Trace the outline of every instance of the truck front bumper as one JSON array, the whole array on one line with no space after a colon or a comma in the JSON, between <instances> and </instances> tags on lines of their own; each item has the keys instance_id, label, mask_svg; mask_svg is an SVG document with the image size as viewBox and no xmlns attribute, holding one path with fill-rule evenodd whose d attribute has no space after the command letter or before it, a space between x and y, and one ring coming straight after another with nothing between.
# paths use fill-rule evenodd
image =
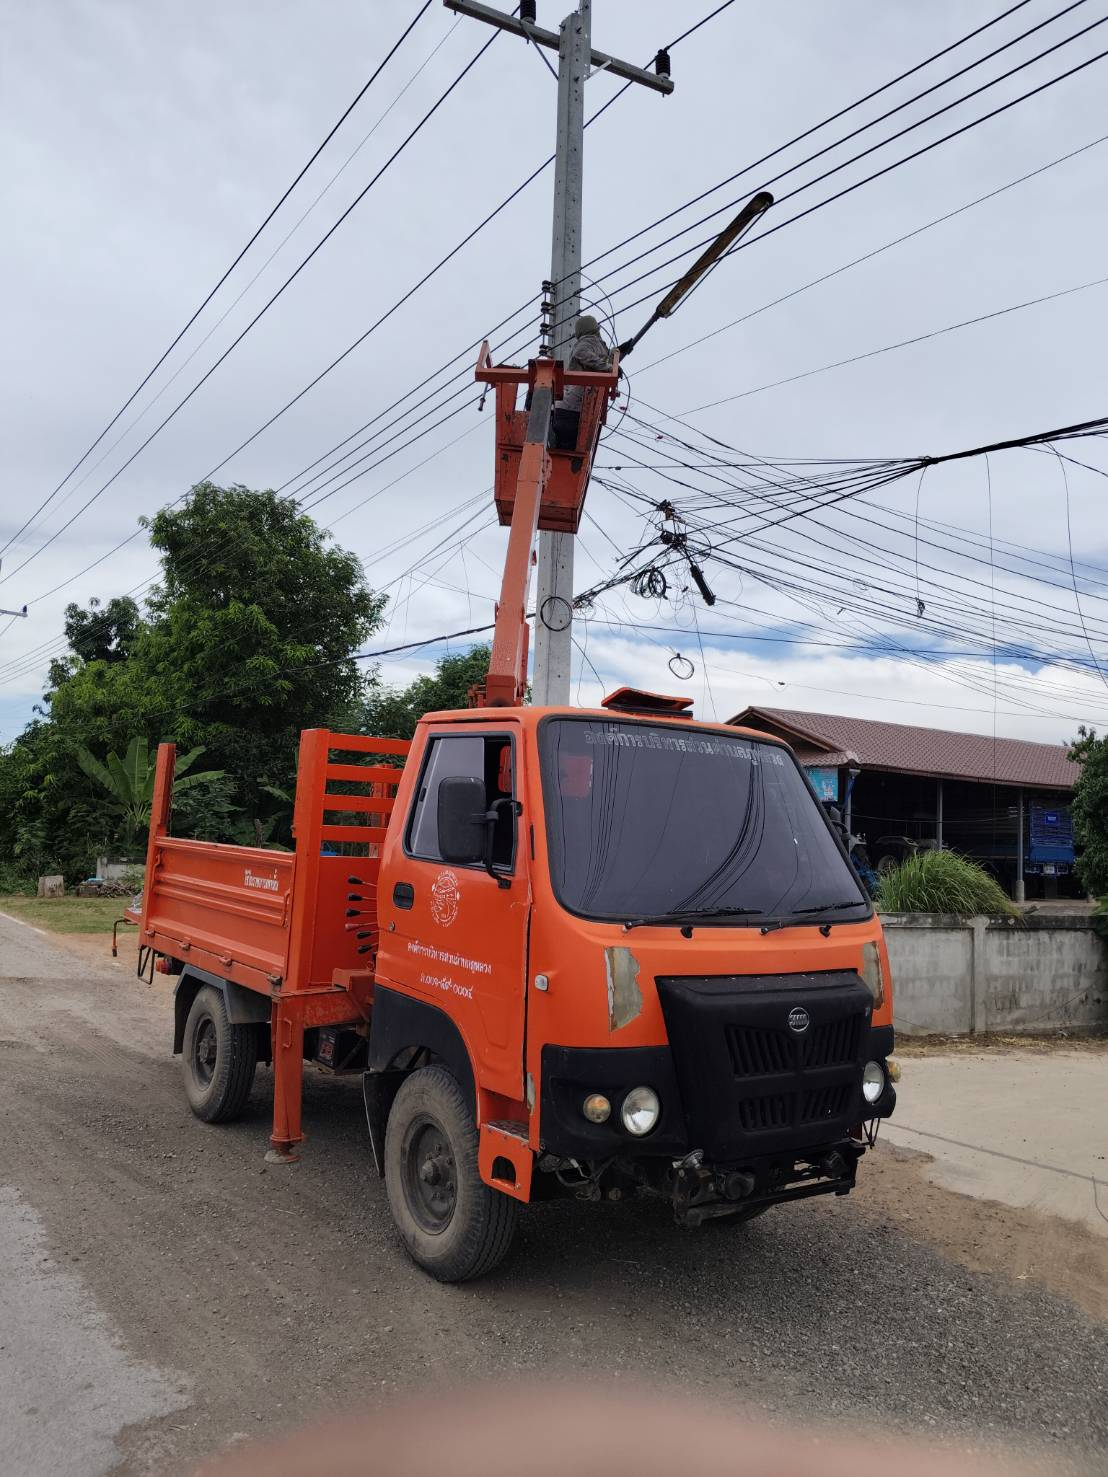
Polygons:
<instances>
[{"instance_id":1,"label":"truck front bumper","mask_svg":"<svg viewBox=\"0 0 1108 1477\"><path fill-rule=\"evenodd\" d=\"M709 1155L689 1134L669 1048L577 1049L546 1047L543 1054L542 1147L537 1170L557 1170L558 1194L568 1189L589 1200L643 1189L671 1201L677 1223L691 1227L720 1216L749 1218L771 1205L826 1194L845 1195L854 1188L857 1166L867 1143L862 1124L891 1115L897 1098L892 1083L846 1132L829 1133L819 1125L807 1131L803 1147L775 1148L769 1143L734 1143L731 1149ZM658 1094L662 1112L655 1130L641 1139L623 1130L618 1111L625 1095L635 1086L649 1086ZM581 1111L586 1096L601 1091L613 1103L612 1117L604 1124L589 1123ZM871 1059L883 1060L892 1049L892 1028L873 1030ZM576 1176L568 1181L563 1172L571 1165Z\"/></svg>"},{"instance_id":2,"label":"truck front bumper","mask_svg":"<svg viewBox=\"0 0 1108 1477\"><path fill-rule=\"evenodd\" d=\"M605 1174L672 1196L678 1219L690 1225L715 1215L752 1214L762 1206L823 1193L846 1194L853 1187L857 1163L865 1149L862 1124L891 1115L897 1095L888 1074L878 1100L869 1103L861 1089L866 1062L885 1064L893 1049L893 1029L871 1025L872 998L856 974L840 978L790 979L660 982L671 1046L583 1049L547 1045L543 1050L540 1137L548 1165L569 1160L594 1176L606 1165ZM627 1094L638 1085L653 1088L662 1107L651 1133L637 1139L623 1127L620 1109ZM611 1114L604 1123L591 1123L582 1112L585 1099L599 1092L611 1102ZM806 1035L797 1033L788 1018L799 1006L810 1022Z\"/></svg>"}]
</instances>

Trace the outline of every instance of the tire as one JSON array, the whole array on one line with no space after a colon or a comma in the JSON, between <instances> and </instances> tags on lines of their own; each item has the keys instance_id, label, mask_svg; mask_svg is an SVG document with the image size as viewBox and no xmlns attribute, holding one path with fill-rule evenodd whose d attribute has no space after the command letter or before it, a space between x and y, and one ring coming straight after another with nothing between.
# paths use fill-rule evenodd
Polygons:
<instances>
[{"instance_id":1,"label":"tire","mask_svg":"<svg viewBox=\"0 0 1108 1477\"><path fill-rule=\"evenodd\" d=\"M500 1263L511 1245L517 1218L517 1201L486 1186L478 1172L478 1131L458 1080L441 1066L429 1066L411 1073L400 1086L388 1117L385 1140L385 1182L391 1214L407 1250L416 1263L440 1282L456 1283L482 1276Z\"/></svg>"},{"instance_id":2,"label":"tire","mask_svg":"<svg viewBox=\"0 0 1108 1477\"><path fill-rule=\"evenodd\" d=\"M241 1116L251 1089L258 1057L258 1027L252 1024L233 1025L229 1022L223 992L212 986L203 986L197 994L187 1016L182 1047L182 1060L186 1095L194 1114L206 1123L228 1122Z\"/></svg>"},{"instance_id":3,"label":"tire","mask_svg":"<svg viewBox=\"0 0 1108 1477\"><path fill-rule=\"evenodd\" d=\"M737 1210L734 1214L707 1219L703 1224L701 1230L733 1230L765 1214L774 1207L770 1205L763 1205L747 1211Z\"/></svg>"}]
</instances>

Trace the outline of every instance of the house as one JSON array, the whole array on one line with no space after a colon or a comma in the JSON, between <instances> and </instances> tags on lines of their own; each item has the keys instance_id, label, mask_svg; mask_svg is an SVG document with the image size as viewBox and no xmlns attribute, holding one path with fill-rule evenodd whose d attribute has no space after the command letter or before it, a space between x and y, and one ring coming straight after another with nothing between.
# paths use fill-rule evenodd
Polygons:
<instances>
[{"instance_id":1,"label":"house","mask_svg":"<svg viewBox=\"0 0 1108 1477\"><path fill-rule=\"evenodd\" d=\"M750 706L728 721L781 738L791 745L821 799L838 805L851 832L863 839L875 870L917 849L943 845L982 862L1015 896L1056 894L1059 884L1076 893L1069 803L1079 771L1064 746L822 713Z\"/></svg>"}]
</instances>

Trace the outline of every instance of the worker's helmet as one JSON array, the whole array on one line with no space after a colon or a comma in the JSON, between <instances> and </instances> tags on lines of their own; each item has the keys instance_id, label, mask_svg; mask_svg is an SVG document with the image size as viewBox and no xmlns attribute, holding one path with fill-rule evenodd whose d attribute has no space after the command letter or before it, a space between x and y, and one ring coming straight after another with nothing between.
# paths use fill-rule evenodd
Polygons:
<instances>
[{"instance_id":1,"label":"worker's helmet","mask_svg":"<svg viewBox=\"0 0 1108 1477\"><path fill-rule=\"evenodd\" d=\"M599 322L594 316L585 314L578 317L575 322L575 336L578 338L599 332Z\"/></svg>"}]
</instances>

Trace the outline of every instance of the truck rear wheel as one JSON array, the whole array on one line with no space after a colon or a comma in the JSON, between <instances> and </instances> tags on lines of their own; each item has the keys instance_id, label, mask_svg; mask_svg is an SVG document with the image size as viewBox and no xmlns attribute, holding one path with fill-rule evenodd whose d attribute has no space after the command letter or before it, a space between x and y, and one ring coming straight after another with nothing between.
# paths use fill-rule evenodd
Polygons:
<instances>
[{"instance_id":1,"label":"truck rear wheel","mask_svg":"<svg viewBox=\"0 0 1108 1477\"><path fill-rule=\"evenodd\" d=\"M188 1013L182 1046L182 1058L186 1094L194 1115L207 1122L228 1122L240 1116L245 1106L253 1081L258 1055L258 1027L252 1024L231 1025L222 991L207 984L199 990Z\"/></svg>"},{"instance_id":2,"label":"truck rear wheel","mask_svg":"<svg viewBox=\"0 0 1108 1477\"><path fill-rule=\"evenodd\" d=\"M482 1275L498 1265L509 1249L516 1225L517 1201L486 1186L478 1171L478 1131L459 1083L444 1067L432 1066L415 1071L403 1081L392 1106L386 1127L385 1150L386 1189L393 1218L411 1257L431 1275L442 1282L462 1282Z\"/></svg>"}]
</instances>

